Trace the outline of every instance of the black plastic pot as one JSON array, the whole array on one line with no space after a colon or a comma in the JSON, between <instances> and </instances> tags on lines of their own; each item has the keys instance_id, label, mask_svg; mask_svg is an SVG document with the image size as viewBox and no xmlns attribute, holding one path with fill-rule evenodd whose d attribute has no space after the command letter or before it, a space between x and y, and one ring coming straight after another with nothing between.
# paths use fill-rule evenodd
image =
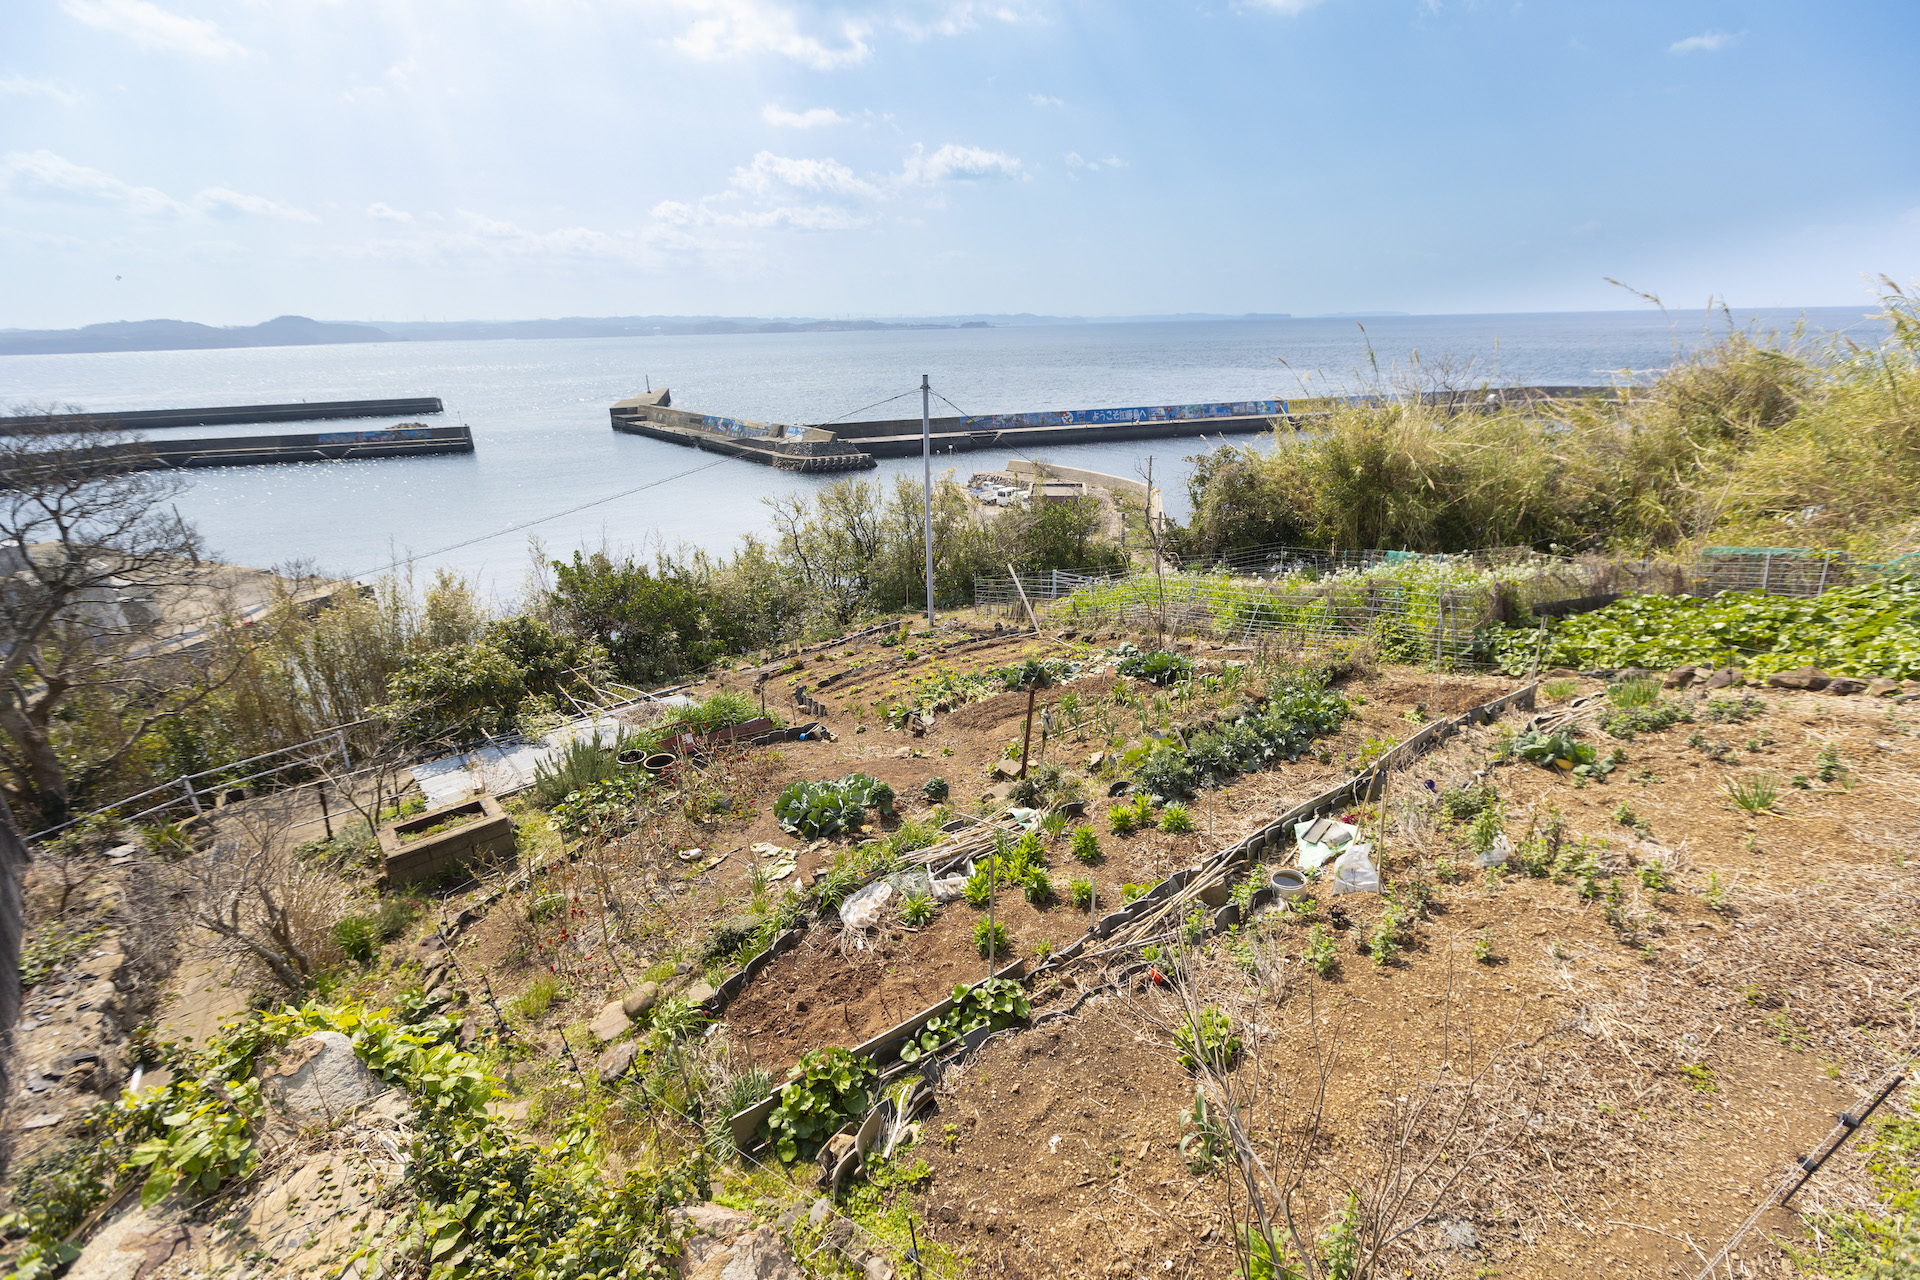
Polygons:
<instances>
[{"instance_id":1,"label":"black plastic pot","mask_svg":"<svg viewBox=\"0 0 1920 1280\"><path fill-rule=\"evenodd\" d=\"M672 752L656 752L646 756L642 762L644 768L651 774L658 774L671 768L677 763L678 757Z\"/></svg>"}]
</instances>

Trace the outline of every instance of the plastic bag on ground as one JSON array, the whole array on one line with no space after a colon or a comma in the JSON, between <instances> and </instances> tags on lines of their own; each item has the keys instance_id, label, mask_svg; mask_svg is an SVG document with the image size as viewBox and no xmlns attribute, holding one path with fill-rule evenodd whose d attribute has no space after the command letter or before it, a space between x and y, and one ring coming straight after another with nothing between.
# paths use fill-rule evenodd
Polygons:
<instances>
[{"instance_id":1,"label":"plastic bag on ground","mask_svg":"<svg viewBox=\"0 0 1920 1280\"><path fill-rule=\"evenodd\" d=\"M863 930L877 926L881 919L884 908L894 891L893 885L885 880L880 880L861 889L846 899L839 908L839 914L845 928L856 930Z\"/></svg>"},{"instance_id":2,"label":"plastic bag on ground","mask_svg":"<svg viewBox=\"0 0 1920 1280\"><path fill-rule=\"evenodd\" d=\"M1351 846L1334 861L1332 883L1326 896L1360 892L1379 893L1380 883L1377 871L1370 860L1371 843L1359 843Z\"/></svg>"},{"instance_id":3,"label":"plastic bag on ground","mask_svg":"<svg viewBox=\"0 0 1920 1280\"><path fill-rule=\"evenodd\" d=\"M1340 855L1359 833L1357 827L1341 822L1323 819L1312 819L1294 825L1294 834L1299 853L1299 865L1304 869L1310 870ZM1321 828L1320 840L1315 841L1307 838L1316 826Z\"/></svg>"}]
</instances>

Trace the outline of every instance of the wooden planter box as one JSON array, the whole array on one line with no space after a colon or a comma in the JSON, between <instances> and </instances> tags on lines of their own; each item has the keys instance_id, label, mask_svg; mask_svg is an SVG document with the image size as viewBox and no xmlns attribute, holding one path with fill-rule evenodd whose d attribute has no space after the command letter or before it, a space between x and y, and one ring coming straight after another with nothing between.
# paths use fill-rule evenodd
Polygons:
<instances>
[{"instance_id":1,"label":"wooden planter box","mask_svg":"<svg viewBox=\"0 0 1920 1280\"><path fill-rule=\"evenodd\" d=\"M395 886L432 878L444 871L511 857L516 846L512 821L491 795L483 794L468 800L445 805L388 825L379 831L386 884ZM470 814L474 816L457 827L425 837L407 838L452 818Z\"/></svg>"}]
</instances>

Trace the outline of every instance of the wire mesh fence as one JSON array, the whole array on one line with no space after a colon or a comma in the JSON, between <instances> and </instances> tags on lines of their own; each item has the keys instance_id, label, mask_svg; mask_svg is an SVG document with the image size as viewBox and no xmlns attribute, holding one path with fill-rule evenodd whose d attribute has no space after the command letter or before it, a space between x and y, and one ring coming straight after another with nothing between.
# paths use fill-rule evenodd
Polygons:
<instances>
[{"instance_id":1,"label":"wire mesh fence","mask_svg":"<svg viewBox=\"0 0 1920 1280\"><path fill-rule=\"evenodd\" d=\"M1168 565L1163 571L1110 574L1064 570L975 581L975 608L984 615L1026 620L1021 596L1053 625L1090 629L1153 630L1320 651L1367 638L1384 659L1450 668L1480 660L1488 627L1593 610L1624 596L1646 594L1711 596L1727 590L1804 597L1919 566L1854 562L1843 553L1775 548L1709 548L1693 561L1548 556L1525 548L1493 548L1453 556L1384 550L1339 552L1271 545Z\"/></svg>"}]
</instances>

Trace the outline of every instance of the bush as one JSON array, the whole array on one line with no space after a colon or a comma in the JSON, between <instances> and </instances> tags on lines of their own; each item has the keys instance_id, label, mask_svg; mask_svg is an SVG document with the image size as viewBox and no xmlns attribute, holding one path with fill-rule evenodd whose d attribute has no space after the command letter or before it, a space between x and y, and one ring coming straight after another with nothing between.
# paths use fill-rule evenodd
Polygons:
<instances>
[{"instance_id":1,"label":"bush","mask_svg":"<svg viewBox=\"0 0 1920 1280\"><path fill-rule=\"evenodd\" d=\"M539 762L536 766L530 798L539 807L551 810L575 792L592 784L631 774L631 770L617 763L617 752L632 745L632 740L623 736L614 749L603 749L599 744L597 734L589 733L572 739L553 760Z\"/></svg>"},{"instance_id":2,"label":"bush","mask_svg":"<svg viewBox=\"0 0 1920 1280\"><path fill-rule=\"evenodd\" d=\"M1189 834L1193 832L1194 826L1189 811L1185 805L1172 803L1165 806L1160 815L1159 829L1169 834Z\"/></svg>"},{"instance_id":3,"label":"bush","mask_svg":"<svg viewBox=\"0 0 1920 1280\"><path fill-rule=\"evenodd\" d=\"M1081 879L1072 879L1070 883L1070 894L1073 905L1078 909L1085 910L1091 906L1093 900L1094 886L1093 881Z\"/></svg>"},{"instance_id":4,"label":"bush","mask_svg":"<svg viewBox=\"0 0 1920 1280\"><path fill-rule=\"evenodd\" d=\"M929 778L923 785L922 794L929 803L938 804L947 800L950 793L950 788L946 778L937 775Z\"/></svg>"},{"instance_id":5,"label":"bush","mask_svg":"<svg viewBox=\"0 0 1920 1280\"><path fill-rule=\"evenodd\" d=\"M845 1122L863 1117L872 1106L871 1088L879 1072L872 1060L838 1047L812 1050L793 1068L768 1121L776 1154L783 1163L812 1159L826 1142Z\"/></svg>"},{"instance_id":6,"label":"bush","mask_svg":"<svg viewBox=\"0 0 1920 1280\"><path fill-rule=\"evenodd\" d=\"M973 933L974 944L978 953L985 959L1005 954L1009 948L1008 936L1004 924L992 922L983 917L977 921Z\"/></svg>"}]
</instances>

